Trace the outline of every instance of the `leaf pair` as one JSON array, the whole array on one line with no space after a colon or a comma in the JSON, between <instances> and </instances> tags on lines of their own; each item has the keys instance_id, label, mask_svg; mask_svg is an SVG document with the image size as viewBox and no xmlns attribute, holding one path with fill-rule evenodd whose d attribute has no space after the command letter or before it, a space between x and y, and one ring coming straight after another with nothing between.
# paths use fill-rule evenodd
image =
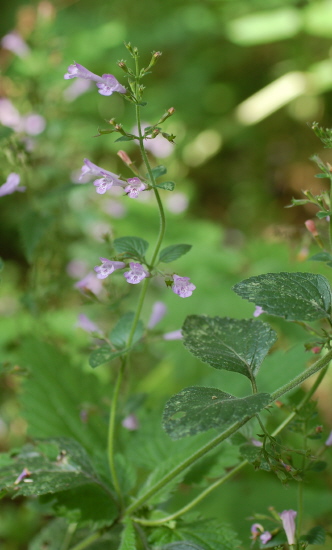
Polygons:
<instances>
[{"instance_id":1,"label":"leaf pair","mask_svg":"<svg viewBox=\"0 0 332 550\"><path fill-rule=\"evenodd\" d=\"M276 340L276 333L266 324L260 321L200 316L189 316L186 320L182 330L185 345L190 352L204 362L217 369L222 369L239 373L253 381L263 360ZM189 387L171 398L166 405L164 413L164 428L172 438L178 438L215 428L222 431L235 422L240 421L257 413L269 404L270 400L269 394L261 393L242 398L238 398L214 388Z\"/></svg>"},{"instance_id":2,"label":"leaf pair","mask_svg":"<svg viewBox=\"0 0 332 550\"><path fill-rule=\"evenodd\" d=\"M136 237L122 237L114 240L114 247L117 253L126 255L126 257L136 259L145 262L145 254L149 246L149 243L143 239ZM176 245L172 245L165 248L159 253L159 262L168 263L177 259L188 252L192 246L185 244L180 244Z\"/></svg>"}]
</instances>

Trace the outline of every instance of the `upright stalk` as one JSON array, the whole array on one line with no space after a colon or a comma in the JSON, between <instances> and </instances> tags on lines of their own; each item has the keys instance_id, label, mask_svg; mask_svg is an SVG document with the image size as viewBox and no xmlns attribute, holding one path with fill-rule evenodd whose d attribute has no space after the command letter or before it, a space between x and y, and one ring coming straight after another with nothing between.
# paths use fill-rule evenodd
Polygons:
<instances>
[{"instance_id":1,"label":"upright stalk","mask_svg":"<svg viewBox=\"0 0 332 550\"><path fill-rule=\"evenodd\" d=\"M139 145L142 157L147 169L151 183L154 187L154 191L159 211L160 225L158 237L149 266L152 272L155 265L165 233L166 225L166 219L161 199L158 191L155 186L156 182L145 150L143 140L144 140L141 126L140 107L138 104L139 86L139 75L138 58L136 54L135 60L136 76L135 94L137 102L135 107L136 111L136 119L139 137ZM129 357L130 351L123 356L114 388L110 412L108 436L108 460L115 490L119 498L121 509L123 505L123 500L121 488L119 483L115 465L115 450L114 446L115 440L116 418L116 413L118 405L119 394L123 377ZM136 329L141 313L150 279L147 277L143 280L139 298L131 329L127 342L127 348L131 347Z\"/></svg>"}]
</instances>

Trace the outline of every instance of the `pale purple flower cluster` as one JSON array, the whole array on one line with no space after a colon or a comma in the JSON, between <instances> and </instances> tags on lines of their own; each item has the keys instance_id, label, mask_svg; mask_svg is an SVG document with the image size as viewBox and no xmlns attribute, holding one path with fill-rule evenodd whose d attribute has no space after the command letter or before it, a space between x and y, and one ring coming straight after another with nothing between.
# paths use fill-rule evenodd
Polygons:
<instances>
[{"instance_id":1,"label":"pale purple flower cluster","mask_svg":"<svg viewBox=\"0 0 332 550\"><path fill-rule=\"evenodd\" d=\"M134 178L130 178L127 180L128 184L125 188L125 192L127 193L130 198L137 198L140 192L146 189L146 185L137 177L132 177Z\"/></svg>"},{"instance_id":2,"label":"pale purple flower cluster","mask_svg":"<svg viewBox=\"0 0 332 550\"><path fill-rule=\"evenodd\" d=\"M145 278L150 276L149 272L144 269L144 268L141 264L132 262L128 265L130 265L130 271L124 273L124 277L126 278L128 283L133 284L137 284L140 282Z\"/></svg>"},{"instance_id":3,"label":"pale purple flower cluster","mask_svg":"<svg viewBox=\"0 0 332 550\"><path fill-rule=\"evenodd\" d=\"M7 178L6 182L2 185L0 187L0 197L14 193L16 191L23 192L27 189L25 188L27 187L19 186L20 182L20 176L16 173L11 173Z\"/></svg>"},{"instance_id":4,"label":"pale purple flower cluster","mask_svg":"<svg viewBox=\"0 0 332 550\"><path fill-rule=\"evenodd\" d=\"M67 80L75 78L81 78L86 80L95 81L99 93L104 96L109 96L116 92L124 94L126 93L126 88L119 83L115 77L111 74L103 74L101 77L93 73L78 63L74 63L68 67L68 72L63 76Z\"/></svg>"},{"instance_id":5,"label":"pale purple flower cluster","mask_svg":"<svg viewBox=\"0 0 332 550\"><path fill-rule=\"evenodd\" d=\"M102 265L100 266L96 266L94 269L97 274L97 278L100 279L104 279L106 278L117 269L122 269L126 265L124 262L114 261L109 260L105 258L100 258Z\"/></svg>"},{"instance_id":6,"label":"pale purple flower cluster","mask_svg":"<svg viewBox=\"0 0 332 550\"><path fill-rule=\"evenodd\" d=\"M194 284L189 282L191 278L187 277L181 277L177 275L173 274L173 283L172 288L173 292L183 298L189 297L196 288Z\"/></svg>"}]
</instances>

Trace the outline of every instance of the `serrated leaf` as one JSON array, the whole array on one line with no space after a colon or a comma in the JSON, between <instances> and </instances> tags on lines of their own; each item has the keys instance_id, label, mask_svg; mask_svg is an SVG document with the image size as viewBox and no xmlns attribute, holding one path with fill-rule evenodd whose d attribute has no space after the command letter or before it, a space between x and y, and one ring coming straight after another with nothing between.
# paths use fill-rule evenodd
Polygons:
<instances>
[{"instance_id":1,"label":"serrated leaf","mask_svg":"<svg viewBox=\"0 0 332 550\"><path fill-rule=\"evenodd\" d=\"M305 541L313 545L319 544L323 544L325 543L326 535L325 530L320 526L315 526L305 535L300 538L301 541Z\"/></svg>"},{"instance_id":2,"label":"serrated leaf","mask_svg":"<svg viewBox=\"0 0 332 550\"><path fill-rule=\"evenodd\" d=\"M214 519L204 519L196 518L188 522L178 521L176 527L171 528L166 526L154 529L150 536L149 541L165 550L171 550L176 548L184 550L191 550L196 547L206 550L236 550L240 547L240 543L235 532L219 521ZM177 547L174 545L182 545L186 545ZM194 545L190 547L189 544Z\"/></svg>"},{"instance_id":3,"label":"serrated leaf","mask_svg":"<svg viewBox=\"0 0 332 550\"><path fill-rule=\"evenodd\" d=\"M254 394L244 398L237 398L218 389L202 387L188 387L172 397L166 404L163 416L163 426L168 435L174 439L180 438L206 431L213 428L223 431L227 426L251 416L259 412L269 404L270 400L270 395L265 393Z\"/></svg>"},{"instance_id":4,"label":"serrated leaf","mask_svg":"<svg viewBox=\"0 0 332 550\"><path fill-rule=\"evenodd\" d=\"M94 484L85 485L58 492L54 494L44 496L42 502L50 502L54 511L57 516L64 517L71 523L77 523L79 527L92 525L99 529L112 524L118 512L115 502L109 496L102 488Z\"/></svg>"},{"instance_id":5,"label":"serrated leaf","mask_svg":"<svg viewBox=\"0 0 332 550\"><path fill-rule=\"evenodd\" d=\"M115 144L117 142L131 141L137 138L134 137L136 136L122 136L118 138L115 140Z\"/></svg>"},{"instance_id":6,"label":"serrated leaf","mask_svg":"<svg viewBox=\"0 0 332 550\"><path fill-rule=\"evenodd\" d=\"M164 175L167 173L167 169L165 166L161 165L158 166L153 168L152 167L152 172L155 179Z\"/></svg>"},{"instance_id":7,"label":"serrated leaf","mask_svg":"<svg viewBox=\"0 0 332 550\"><path fill-rule=\"evenodd\" d=\"M86 452L81 445L72 439L66 438L49 439L49 443L58 446L58 454L55 460L52 460L39 449L38 444L29 444L23 447L19 454L13 456L11 464L2 468L0 472L0 486L1 490L14 491L14 495L35 496L66 490L90 483L100 484L98 477L93 468L89 458ZM30 473L21 480L17 480L25 468Z\"/></svg>"},{"instance_id":8,"label":"serrated leaf","mask_svg":"<svg viewBox=\"0 0 332 550\"><path fill-rule=\"evenodd\" d=\"M90 355L89 360L89 364L93 369L105 363L113 360L125 354L129 350L123 349L118 351L114 351L107 345L106 345L94 350Z\"/></svg>"},{"instance_id":9,"label":"serrated leaf","mask_svg":"<svg viewBox=\"0 0 332 550\"><path fill-rule=\"evenodd\" d=\"M325 252L320 252L309 258L310 261L323 261L325 262L332 261L332 256L330 253L323 251Z\"/></svg>"},{"instance_id":10,"label":"serrated leaf","mask_svg":"<svg viewBox=\"0 0 332 550\"><path fill-rule=\"evenodd\" d=\"M25 216L19 226L20 235L25 255L28 261L32 262L34 258L34 255L43 238L46 234L52 221L50 217L35 211L30 211Z\"/></svg>"},{"instance_id":11,"label":"serrated leaf","mask_svg":"<svg viewBox=\"0 0 332 550\"><path fill-rule=\"evenodd\" d=\"M141 486L137 496L138 499L153 487L167 474L181 462L187 455L183 456L183 453L176 453L158 464L150 474L145 483ZM187 471L185 469L169 483L154 495L149 501L149 505L159 504L168 500L177 487L187 475Z\"/></svg>"},{"instance_id":12,"label":"serrated leaf","mask_svg":"<svg viewBox=\"0 0 332 550\"><path fill-rule=\"evenodd\" d=\"M110 333L110 339L113 345L118 348L125 348L129 337L135 316L134 312L128 312L122 316ZM131 344L132 346L139 341L142 337L144 330L144 326L142 321L138 321Z\"/></svg>"},{"instance_id":13,"label":"serrated leaf","mask_svg":"<svg viewBox=\"0 0 332 550\"><path fill-rule=\"evenodd\" d=\"M134 236L132 237L121 237L114 240L113 244L115 249L117 253L125 253L130 257L140 259L144 258L144 256L150 244L145 240Z\"/></svg>"},{"instance_id":14,"label":"serrated leaf","mask_svg":"<svg viewBox=\"0 0 332 550\"><path fill-rule=\"evenodd\" d=\"M73 365L68 357L60 352L58 348L34 339L30 338L22 341L19 352L19 361L22 367L27 367L31 374L23 379L23 391L20 397L22 413L28 424L28 435L42 438L62 436L71 437L77 440L87 449L94 450L98 448L104 449L105 439L107 435L107 427L103 420L105 412L103 405L105 396L109 393L93 373L82 370L81 366L77 367ZM83 411L87 412L83 423L81 415ZM93 414L89 414L89 406L93 408Z\"/></svg>"},{"instance_id":15,"label":"serrated leaf","mask_svg":"<svg viewBox=\"0 0 332 550\"><path fill-rule=\"evenodd\" d=\"M239 296L262 307L265 312L274 315L282 317L288 320L305 321L311 321L323 318L329 318L331 314L331 289L328 281L324 276L315 274L298 272L300 273L271 273L249 278L235 285L233 289Z\"/></svg>"},{"instance_id":16,"label":"serrated leaf","mask_svg":"<svg viewBox=\"0 0 332 550\"><path fill-rule=\"evenodd\" d=\"M184 244L179 244L177 245L172 245L167 247L162 250L161 251L159 255L159 261L161 262L168 263L173 261L177 259L188 252L192 247L192 245Z\"/></svg>"},{"instance_id":17,"label":"serrated leaf","mask_svg":"<svg viewBox=\"0 0 332 550\"><path fill-rule=\"evenodd\" d=\"M118 481L122 491L122 494L128 494L135 487L137 478L136 471L136 465L132 462L128 461L127 457L122 454L118 453L115 456L115 468L117 472Z\"/></svg>"},{"instance_id":18,"label":"serrated leaf","mask_svg":"<svg viewBox=\"0 0 332 550\"><path fill-rule=\"evenodd\" d=\"M239 320L226 317L222 318L218 317L212 318L202 315L193 315L186 318L182 331L184 345L190 352L204 362L217 369L224 369L242 374L250 379L257 374L261 364L271 347L277 339L277 335L268 324L255 320Z\"/></svg>"},{"instance_id":19,"label":"serrated leaf","mask_svg":"<svg viewBox=\"0 0 332 550\"><path fill-rule=\"evenodd\" d=\"M173 191L175 187L175 183L171 181L166 181L168 182L163 182L159 184L156 185L156 187L170 191Z\"/></svg>"},{"instance_id":20,"label":"serrated leaf","mask_svg":"<svg viewBox=\"0 0 332 550\"><path fill-rule=\"evenodd\" d=\"M136 536L134 527L132 522L130 518L126 518L124 522L124 528L121 534L121 540L119 548L119 550L135 550L137 549L136 542Z\"/></svg>"}]
</instances>

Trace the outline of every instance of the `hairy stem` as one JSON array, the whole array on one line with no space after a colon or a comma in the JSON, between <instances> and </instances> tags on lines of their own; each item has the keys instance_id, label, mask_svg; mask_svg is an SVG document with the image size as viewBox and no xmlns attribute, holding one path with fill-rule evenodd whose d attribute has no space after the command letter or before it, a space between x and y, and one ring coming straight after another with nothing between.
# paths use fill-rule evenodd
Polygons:
<instances>
[{"instance_id":1,"label":"hairy stem","mask_svg":"<svg viewBox=\"0 0 332 550\"><path fill-rule=\"evenodd\" d=\"M164 524L181 516L188 512L197 505L213 491L231 478L250 463L246 459L237 465L229 472L219 479L217 480L181 509L165 517L158 520L150 520L142 518L133 518L133 521L148 526L155 526ZM322 381L327 371L327 366L320 373L313 385L292 413L290 413L286 419L276 428L272 434L272 437L275 437L283 431L292 421L298 413L308 402L314 394Z\"/></svg>"},{"instance_id":2,"label":"hairy stem","mask_svg":"<svg viewBox=\"0 0 332 550\"><path fill-rule=\"evenodd\" d=\"M118 405L119 393L123 377L129 357L129 352L123 357L115 385L110 411L110 415L108 435L108 459L114 485L115 489L120 501L121 507L123 502L122 494L116 471L114 456L115 430L116 426L116 413ZM154 188L155 195L159 209L160 225L159 233L150 264L150 269L153 269L164 237L166 225L166 221L163 207L158 190ZM142 310L150 278L145 278L142 283L141 291L131 329L128 337L127 346L129 349L132 344L135 332ZM155 185L155 181L149 161L144 148L140 114L140 106L136 103L136 120L138 128L140 150L152 184ZM136 55L135 61L136 71L136 98L138 102L138 95L139 73L138 60Z\"/></svg>"}]
</instances>

